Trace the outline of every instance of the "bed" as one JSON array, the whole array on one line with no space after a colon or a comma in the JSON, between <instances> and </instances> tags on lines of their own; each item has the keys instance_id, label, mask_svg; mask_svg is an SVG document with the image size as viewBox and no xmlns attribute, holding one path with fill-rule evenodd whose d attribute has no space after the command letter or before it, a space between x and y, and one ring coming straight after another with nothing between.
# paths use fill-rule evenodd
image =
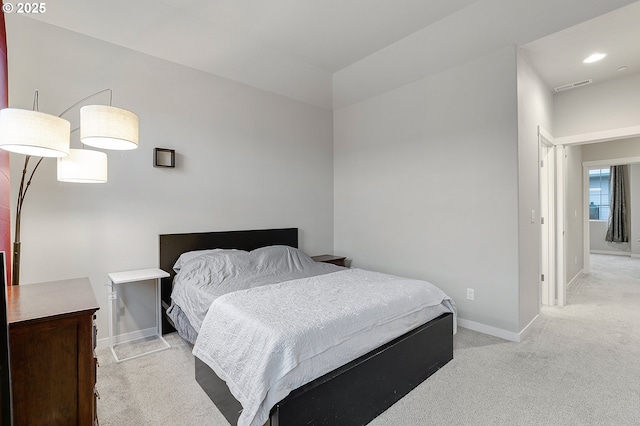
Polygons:
<instances>
[{"instance_id":1,"label":"bed","mask_svg":"<svg viewBox=\"0 0 640 426\"><path fill-rule=\"evenodd\" d=\"M294 389L272 406L268 405L267 416L272 426L310 424L366 424L410 391L453 358L452 334L455 313L443 312L436 317L411 330L340 365ZM160 235L160 267L170 273L170 277L162 281L163 311L170 309L172 284L175 273L173 267L184 252L212 249L234 249L251 251L272 245L298 247L298 228L284 229ZM233 395L226 383L213 370L206 352L199 351L199 340L194 348L196 380L231 424L236 424L241 415L242 406ZM289 291L300 288L300 283L315 288L315 280L330 284L338 277L348 277L362 272L344 270L324 276L292 281L247 290L268 299L271 291ZM207 317L234 301L240 306L250 301L244 291L236 291L215 300ZM172 321L165 314L163 321L163 333L174 332ZM235 381L226 376L222 374L234 390ZM225 317L214 319L215 325ZM224 332L228 326L218 328Z\"/></svg>"}]
</instances>

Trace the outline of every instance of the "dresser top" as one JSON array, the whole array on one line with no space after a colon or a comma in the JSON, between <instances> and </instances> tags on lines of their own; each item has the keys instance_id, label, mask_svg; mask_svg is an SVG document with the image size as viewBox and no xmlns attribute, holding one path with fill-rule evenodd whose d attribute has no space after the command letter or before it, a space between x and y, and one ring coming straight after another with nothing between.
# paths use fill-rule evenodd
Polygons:
<instances>
[{"instance_id":1,"label":"dresser top","mask_svg":"<svg viewBox=\"0 0 640 426\"><path fill-rule=\"evenodd\" d=\"M12 286L7 287L7 315L9 324L51 317L98 310L99 306L96 300L88 278L73 279Z\"/></svg>"}]
</instances>

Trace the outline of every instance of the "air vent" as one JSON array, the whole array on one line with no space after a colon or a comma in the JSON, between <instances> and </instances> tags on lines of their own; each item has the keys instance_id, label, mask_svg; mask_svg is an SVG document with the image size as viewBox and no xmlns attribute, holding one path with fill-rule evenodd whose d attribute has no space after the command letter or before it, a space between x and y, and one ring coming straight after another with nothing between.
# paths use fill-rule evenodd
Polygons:
<instances>
[{"instance_id":1,"label":"air vent","mask_svg":"<svg viewBox=\"0 0 640 426\"><path fill-rule=\"evenodd\" d=\"M553 89L557 92L563 91L590 84L594 81L591 79L587 79L585 80L584 80L568 84L556 87Z\"/></svg>"}]
</instances>

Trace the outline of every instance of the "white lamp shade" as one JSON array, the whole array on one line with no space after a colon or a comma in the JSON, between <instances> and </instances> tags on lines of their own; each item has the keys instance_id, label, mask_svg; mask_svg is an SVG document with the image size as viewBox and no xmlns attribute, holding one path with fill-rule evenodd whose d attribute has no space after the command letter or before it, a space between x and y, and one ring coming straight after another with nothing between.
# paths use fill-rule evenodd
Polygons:
<instances>
[{"instance_id":1,"label":"white lamp shade","mask_svg":"<svg viewBox=\"0 0 640 426\"><path fill-rule=\"evenodd\" d=\"M70 154L66 157L58 159L57 172L57 181L79 183L103 183L107 182L107 157L106 153L92 150L80 149L70 149Z\"/></svg>"},{"instance_id":2,"label":"white lamp shade","mask_svg":"<svg viewBox=\"0 0 640 426\"><path fill-rule=\"evenodd\" d=\"M0 109L0 148L9 151L27 155L46 157L62 157L68 155L70 146L70 124L67 120L41 112L12 108Z\"/></svg>"},{"instance_id":3,"label":"white lamp shade","mask_svg":"<svg viewBox=\"0 0 640 426\"><path fill-rule=\"evenodd\" d=\"M118 150L129 150L138 148L138 119L137 115L127 110L105 105L89 105L81 108L80 113L81 124L80 127L81 136L80 137L83 144L103 149Z\"/></svg>"}]
</instances>

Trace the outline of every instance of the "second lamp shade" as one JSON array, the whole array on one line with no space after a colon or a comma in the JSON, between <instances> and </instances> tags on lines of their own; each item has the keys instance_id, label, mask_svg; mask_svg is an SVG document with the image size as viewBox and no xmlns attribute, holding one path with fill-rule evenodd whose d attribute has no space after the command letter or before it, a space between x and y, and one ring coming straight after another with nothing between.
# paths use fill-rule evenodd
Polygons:
<instances>
[{"instance_id":1,"label":"second lamp shade","mask_svg":"<svg viewBox=\"0 0 640 426\"><path fill-rule=\"evenodd\" d=\"M138 148L138 119L137 115L127 110L111 106L99 105L89 105L81 108L80 113L81 120L80 137L83 144L103 149L118 150L129 150Z\"/></svg>"}]
</instances>

